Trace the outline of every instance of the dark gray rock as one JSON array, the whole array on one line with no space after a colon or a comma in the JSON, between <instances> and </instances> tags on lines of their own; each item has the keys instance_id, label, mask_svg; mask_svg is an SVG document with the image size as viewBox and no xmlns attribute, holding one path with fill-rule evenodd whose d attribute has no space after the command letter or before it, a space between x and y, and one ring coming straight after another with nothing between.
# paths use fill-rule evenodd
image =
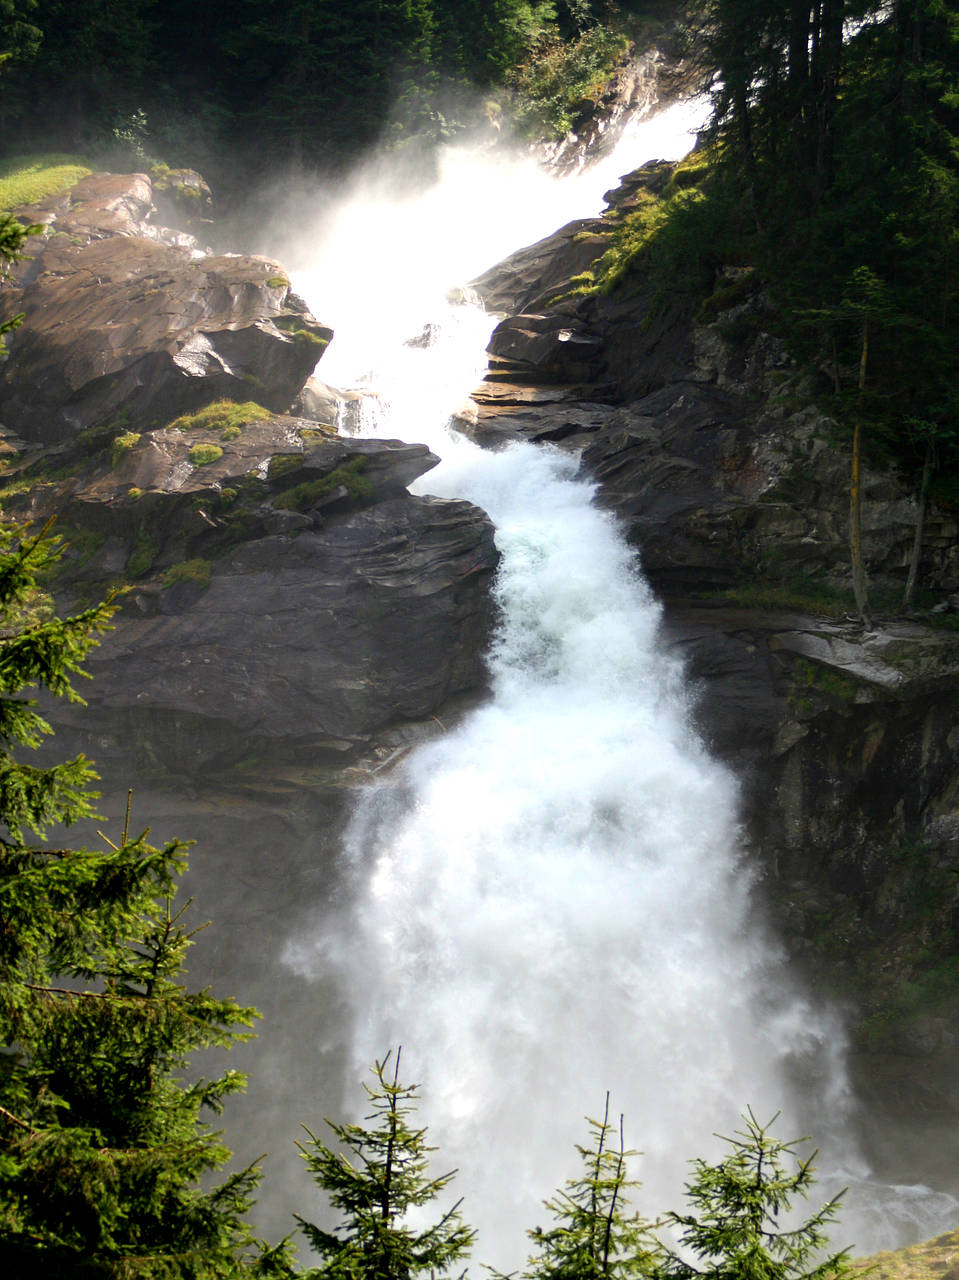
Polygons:
<instances>
[{"instance_id":1,"label":"dark gray rock","mask_svg":"<svg viewBox=\"0 0 959 1280\"><path fill-rule=\"evenodd\" d=\"M117 628L91 656L89 704L78 721L88 731L127 741L130 755L177 772L224 767L255 751L275 759L347 759L390 722L428 717L454 695L484 683L483 658L493 617L489 585L497 559L489 519L470 503L406 497L391 499L341 517L321 531L259 538L241 545L214 563L208 587L196 584L165 593L156 613L152 590L134 594Z\"/></svg>"}]
</instances>

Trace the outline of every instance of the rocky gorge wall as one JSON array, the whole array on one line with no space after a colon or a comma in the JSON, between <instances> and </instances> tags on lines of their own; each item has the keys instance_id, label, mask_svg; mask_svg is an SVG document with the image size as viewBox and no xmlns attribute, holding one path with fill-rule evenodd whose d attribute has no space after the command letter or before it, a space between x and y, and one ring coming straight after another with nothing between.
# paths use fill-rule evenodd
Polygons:
<instances>
[{"instance_id":1,"label":"rocky gorge wall","mask_svg":"<svg viewBox=\"0 0 959 1280\"><path fill-rule=\"evenodd\" d=\"M275 939L278 908L260 905L255 926L236 884L256 883L257 901L296 903L296 887L318 875L337 878L328 858L352 788L389 767L411 742L440 731L485 684L484 656L494 619L490 588L497 560L489 518L470 503L411 496L405 487L437 461L422 444L354 439L335 430L336 394L306 382L333 331L311 316L275 260L207 252L183 219L172 230L157 223L149 175L95 175L23 216L45 227L0 293L0 315L26 314L3 367L0 412L7 463L0 498L8 515L40 521L54 513L68 545L57 590L66 606L125 584L116 628L92 658L88 709L55 712L62 739L91 753L118 794L134 782L142 802L204 836L197 881L222 900L224 924ZM702 734L743 780L745 831L763 873L766 905L796 959L851 1011L860 1092L877 1107L875 1157L903 1175L931 1178L929 1133L959 1119L957 1014L959 1010L959 638L945 615L879 616L870 632L826 603L846 579L846 459L765 317L762 296L737 297L705 320L655 298L639 272L614 294L572 295L570 284L604 252L617 217L642 190L668 180L656 164L624 179L604 217L577 222L517 254L475 283L490 308L504 315L490 342L491 372L458 416L461 429L489 447L518 436L578 451L599 498L622 521L666 607L663 639L685 656ZM915 516L914 498L892 472L867 475L867 563L880 585L904 580ZM943 606L959 589L959 546L954 512L931 510L921 573ZM249 961L250 999L276 981L267 964Z\"/></svg>"}]
</instances>

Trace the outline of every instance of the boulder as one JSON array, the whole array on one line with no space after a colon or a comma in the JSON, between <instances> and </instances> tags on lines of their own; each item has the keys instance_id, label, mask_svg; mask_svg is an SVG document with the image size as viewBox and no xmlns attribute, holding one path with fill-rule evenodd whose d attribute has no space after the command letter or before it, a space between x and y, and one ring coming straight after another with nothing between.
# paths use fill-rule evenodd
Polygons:
<instances>
[{"instance_id":1,"label":"boulder","mask_svg":"<svg viewBox=\"0 0 959 1280\"><path fill-rule=\"evenodd\" d=\"M98 755L126 754L140 765L180 773L227 767L260 752L275 764L284 760L345 761L390 723L432 715L453 695L480 686L485 678L483 657L493 619L490 585L497 559L489 517L467 502L405 496L351 510L318 531L309 524L240 543L209 565L207 581L175 580L135 588L117 628L90 657L89 705L75 723L98 738ZM59 709L60 723L71 725L71 711Z\"/></svg>"},{"instance_id":2,"label":"boulder","mask_svg":"<svg viewBox=\"0 0 959 1280\"><path fill-rule=\"evenodd\" d=\"M44 225L44 232L30 241L30 258L18 264L0 295L0 317L23 313L24 324L10 335L0 394L0 420L29 442L67 443L82 430L111 422L158 428L176 416L222 398L257 401L273 411L285 410L301 390L333 333L317 321L291 290L284 269L269 259L252 255L209 256L185 233L166 231L151 224L152 186L146 174L90 176L63 195L20 214Z\"/></svg>"},{"instance_id":3,"label":"boulder","mask_svg":"<svg viewBox=\"0 0 959 1280\"><path fill-rule=\"evenodd\" d=\"M609 226L600 219L592 218L573 221L538 242L517 251L473 281L470 286L480 297L489 312L511 315L534 311L549 305L571 288L573 278L589 267L608 246Z\"/></svg>"}]
</instances>

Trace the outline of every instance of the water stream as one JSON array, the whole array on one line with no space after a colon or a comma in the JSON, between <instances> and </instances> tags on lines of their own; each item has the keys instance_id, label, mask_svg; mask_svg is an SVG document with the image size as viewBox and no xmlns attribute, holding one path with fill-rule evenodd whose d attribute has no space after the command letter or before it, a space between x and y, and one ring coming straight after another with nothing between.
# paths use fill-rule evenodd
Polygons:
<instances>
[{"instance_id":1,"label":"water stream","mask_svg":"<svg viewBox=\"0 0 959 1280\"><path fill-rule=\"evenodd\" d=\"M708 755L692 729L683 671L659 643L660 611L614 521L592 504L592 489L569 454L524 444L484 452L450 430L449 417L481 377L492 318L475 306L449 304L446 291L570 218L595 213L616 176L649 158L683 155L702 109L694 103L633 127L604 168L556 182L530 161L449 150L437 183L424 193L396 197L372 172L359 179L317 241L304 233L295 285L337 334L319 372L332 384L365 390L363 432L427 443L444 461L418 483L421 492L473 500L491 514L502 559L496 588L502 619L490 657L492 696L460 725L419 750L362 800L343 851L352 891L334 922L319 918L290 941L284 959L297 973L335 979L350 1010L353 1081L362 1081L372 1060L401 1042L407 1077L422 1083L422 1112L443 1169L456 1165L466 1218L481 1229L476 1258L506 1268L522 1263L526 1229L543 1220L541 1201L576 1168L573 1144L585 1138L584 1114L600 1114L606 1089L625 1118L627 1143L646 1153L635 1171L645 1185L639 1205L647 1213L678 1206L689 1157L711 1154L748 1104L764 1120L782 1108L782 1135L830 1134L829 1177L869 1184L852 1140L841 1031L835 1018L796 988L750 905L750 874L740 854L736 781ZM883 1210L853 1210L842 1238L863 1249L897 1242L886 1192Z\"/></svg>"}]
</instances>

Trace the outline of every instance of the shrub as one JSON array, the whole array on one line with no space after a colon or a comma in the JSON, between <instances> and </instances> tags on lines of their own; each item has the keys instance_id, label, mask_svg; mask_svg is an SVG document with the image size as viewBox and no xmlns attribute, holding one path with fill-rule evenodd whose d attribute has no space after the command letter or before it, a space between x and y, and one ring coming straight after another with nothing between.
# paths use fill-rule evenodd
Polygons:
<instances>
[{"instance_id":1,"label":"shrub","mask_svg":"<svg viewBox=\"0 0 959 1280\"><path fill-rule=\"evenodd\" d=\"M111 465L115 468L123 458L139 441L141 437L139 433L128 431L115 438L113 442L111 454Z\"/></svg>"}]
</instances>

